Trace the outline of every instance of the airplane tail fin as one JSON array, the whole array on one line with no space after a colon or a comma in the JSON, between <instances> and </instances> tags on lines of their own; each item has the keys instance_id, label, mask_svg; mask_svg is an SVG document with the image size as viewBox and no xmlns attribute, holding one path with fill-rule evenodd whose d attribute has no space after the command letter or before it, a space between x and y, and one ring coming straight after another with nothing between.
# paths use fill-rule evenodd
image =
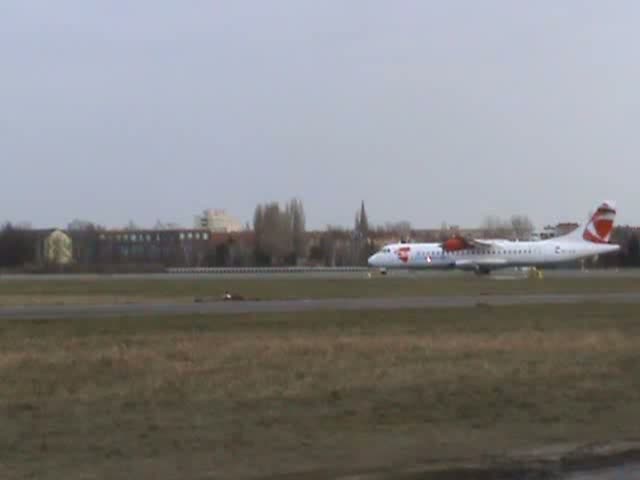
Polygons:
<instances>
[{"instance_id":1,"label":"airplane tail fin","mask_svg":"<svg viewBox=\"0 0 640 480\"><path fill-rule=\"evenodd\" d=\"M565 238L573 240L581 240L593 243L608 243L613 229L616 212L615 203L610 201L605 201L600 204L587 222L581 225L573 231L566 235Z\"/></svg>"}]
</instances>

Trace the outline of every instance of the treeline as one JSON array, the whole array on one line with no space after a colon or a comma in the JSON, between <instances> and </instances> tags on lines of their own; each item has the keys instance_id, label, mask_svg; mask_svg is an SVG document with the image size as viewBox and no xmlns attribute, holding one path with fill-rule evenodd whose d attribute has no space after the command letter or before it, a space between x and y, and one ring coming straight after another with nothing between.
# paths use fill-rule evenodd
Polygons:
<instances>
[{"instance_id":1,"label":"treeline","mask_svg":"<svg viewBox=\"0 0 640 480\"><path fill-rule=\"evenodd\" d=\"M83 271L102 270L114 265L135 269L137 264L142 269L152 265L158 269L170 266L224 267L319 265L326 266L366 266L368 257L388 241L443 241L457 232L456 228L443 224L439 232L434 230L427 234L423 231L414 231L408 221L389 222L379 226L371 225L363 201L355 212L353 228L328 225L324 231L306 231L306 217L303 202L295 197L282 205L277 202L269 202L255 206L252 229L240 233L216 234L215 241L195 243L176 241L150 242L112 241L107 229L88 221L73 220L64 231L72 239L73 265L68 267ZM5 224L0 229L0 269L19 269L42 262L43 252L43 231L36 232L28 227ZM640 240L636 231L630 227L618 226L613 231L612 242L621 245L620 254L603 256L595 261L588 261L587 265L609 267L640 267ZM526 215L515 215L506 220L493 216L485 217L478 234L486 238L508 238L526 240L532 236L533 224ZM135 234L139 227L130 226L127 230Z\"/></svg>"},{"instance_id":2,"label":"treeline","mask_svg":"<svg viewBox=\"0 0 640 480\"><path fill-rule=\"evenodd\" d=\"M287 202L283 207L277 202L270 202L256 206L253 219L253 240L251 244L240 241L233 234L229 234L224 242L219 243L207 253L203 266L216 267L277 266L287 266L296 265L306 258L307 241L306 236L306 219L302 202L295 198Z\"/></svg>"},{"instance_id":3,"label":"treeline","mask_svg":"<svg viewBox=\"0 0 640 480\"><path fill-rule=\"evenodd\" d=\"M363 201L360 208L356 213L353 230L337 226L328 226L325 231L320 233L309 251L309 260L314 263L329 266L366 266L368 258L378 247L370 237L371 231L364 203Z\"/></svg>"},{"instance_id":4,"label":"treeline","mask_svg":"<svg viewBox=\"0 0 640 480\"><path fill-rule=\"evenodd\" d=\"M10 223L5 223L0 230L0 267L9 268L19 267L34 261L35 254L32 239L28 229L15 227Z\"/></svg>"},{"instance_id":5,"label":"treeline","mask_svg":"<svg viewBox=\"0 0 640 480\"><path fill-rule=\"evenodd\" d=\"M250 256L253 260L252 265L263 266L294 266L302 263L331 266L366 265L368 257L373 253L375 247L369 237L369 224L364 202L356 213L353 230L329 225L324 232L317 232L311 235L306 230L306 219L303 203L295 197L282 207L278 202L272 202L258 205L254 211L253 228L255 239L253 252L246 251L241 255L245 259L239 261L238 256L229 255L224 264L229 265L248 264ZM235 246L231 237L228 243L230 253ZM221 255L216 255L216 264L220 266ZM221 247L219 253L224 253L225 247Z\"/></svg>"},{"instance_id":6,"label":"treeline","mask_svg":"<svg viewBox=\"0 0 640 480\"><path fill-rule=\"evenodd\" d=\"M295 198L282 205L275 201L257 205L254 211L252 226L253 240L250 244L240 239L241 235L228 234L226 240L218 244L207 253L201 266L216 267L279 266L314 265L339 266L366 265L368 257L372 254L376 247L369 237L370 233L364 202L356 213L353 230L329 225L323 232L307 232L306 227L306 217L303 204L299 199Z\"/></svg>"},{"instance_id":7,"label":"treeline","mask_svg":"<svg viewBox=\"0 0 640 480\"><path fill-rule=\"evenodd\" d=\"M614 227L611 237L611 242L621 246L620 252L614 256L606 256L599 259L600 263L606 266L631 267L640 267L640 238L637 231L627 226L622 226L618 227Z\"/></svg>"},{"instance_id":8,"label":"treeline","mask_svg":"<svg viewBox=\"0 0 640 480\"><path fill-rule=\"evenodd\" d=\"M480 228L483 237L488 238L502 238L522 240L530 240L535 229L533 223L527 215L512 215L508 220L495 216L489 216L484 219Z\"/></svg>"}]
</instances>

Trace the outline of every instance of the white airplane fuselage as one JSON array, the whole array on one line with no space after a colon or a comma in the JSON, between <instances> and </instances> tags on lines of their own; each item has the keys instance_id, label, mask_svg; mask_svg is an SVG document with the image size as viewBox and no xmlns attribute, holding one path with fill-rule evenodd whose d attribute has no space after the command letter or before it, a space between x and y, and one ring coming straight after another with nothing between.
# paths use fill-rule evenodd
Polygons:
<instances>
[{"instance_id":1,"label":"white airplane fuselage","mask_svg":"<svg viewBox=\"0 0 640 480\"><path fill-rule=\"evenodd\" d=\"M491 247L476 247L454 251L447 251L438 243L400 243L388 245L369 258L369 266L387 269L452 269L489 271L502 268L528 266L539 267L554 264L564 263L614 252L619 250L619 245L590 243L582 241L556 241L551 239L539 241L523 241L491 240Z\"/></svg>"}]
</instances>

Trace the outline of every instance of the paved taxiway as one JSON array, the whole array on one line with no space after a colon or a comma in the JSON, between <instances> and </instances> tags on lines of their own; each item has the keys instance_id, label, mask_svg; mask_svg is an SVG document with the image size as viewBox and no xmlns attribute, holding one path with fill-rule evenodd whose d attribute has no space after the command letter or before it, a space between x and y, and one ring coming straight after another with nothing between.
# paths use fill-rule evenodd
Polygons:
<instances>
[{"instance_id":1,"label":"paved taxiway","mask_svg":"<svg viewBox=\"0 0 640 480\"><path fill-rule=\"evenodd\" d=\"M64 305L43 305L0 307L0 319L52 319L97 318L125 316L192 315L192 314L225 315L252 313L272 313L343 310L379 310L422 309L452 307L468 308L485 305L498 306L541 304L568 304L588 302L619 303L636 303L640 305L640 292L636 293L503 295L478 295L389 298L364 298L250 301L219 301L184 303L142 304Z\"/></svg>"},{"instance_id":2,"label":"paved taxiway","mask_svg":"<svg viewBox=\"0 0 640 480\"><path fill-rule=\"evenodd\" d=\"M640 464L636 463L632 463L628 464L622 464L618 466L601 469L578 472L573 473L567 476L561 477L561 479L568 480L636 480L640 479Z\"/></svg>"}]
</instances>

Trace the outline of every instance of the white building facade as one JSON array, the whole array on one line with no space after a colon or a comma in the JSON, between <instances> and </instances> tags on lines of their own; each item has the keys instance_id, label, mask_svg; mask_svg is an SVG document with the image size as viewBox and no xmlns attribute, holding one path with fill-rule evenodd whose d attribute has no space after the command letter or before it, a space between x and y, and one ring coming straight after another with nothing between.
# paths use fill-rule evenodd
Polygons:
<instances>
[{"instance_id":1,"label":"white building facade","mask_svg":"<svg viewBox=\"0 0 640 480\"><path fill-rule=\"evenodd\" d=\"M199 228L206 229L212 232L237 232L243 230L242 224L239 221L227 214L225 210L219 209L209 209L204 211L201 215L196 215L194 221L194 227Z\"/></svg>"}]
</instances>

